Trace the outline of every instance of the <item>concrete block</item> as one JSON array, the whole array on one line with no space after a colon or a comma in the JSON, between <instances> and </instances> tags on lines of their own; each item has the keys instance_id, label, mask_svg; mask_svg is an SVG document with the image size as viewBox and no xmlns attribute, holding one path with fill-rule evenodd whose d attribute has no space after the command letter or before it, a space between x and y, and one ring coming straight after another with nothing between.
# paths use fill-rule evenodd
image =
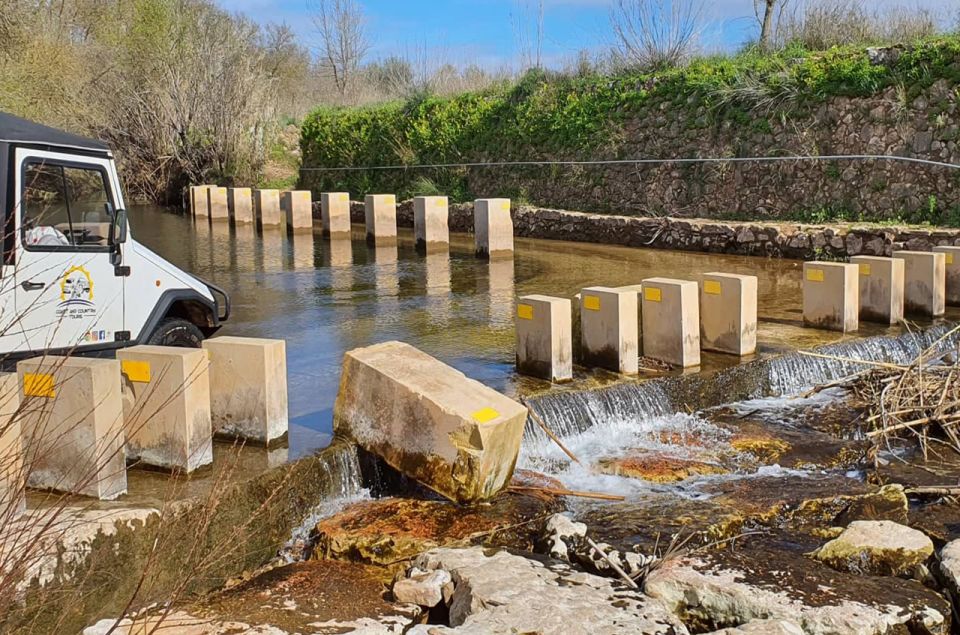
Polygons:
<instances>
[{"instance_id":1,"label":"concrete block","mask_svg":"<svg viewBox=\"0 0 960 635\"><path fill-rule=\"evenodd\" d=\"M490 498L506 487L511 478L521 443L527 412L523 406L420 351L402 342L387 342L347 352L344 359L339 391L334 408L334 431L352 438L363 448L380 456L392 467L457 503L469 503Z\"/></svg>"},{"instance_id":2,"label":"concrete block","mask_svg":"<svg viewBox=\"0 0 960 635\"><path fill-rule=\"evenodd\" d=\"M634 291L603 287L590 287L582 290L580 304L581 342L581 358L584 365L598 367L626 374L636 374L638 370L639 345L637 323L637 295Z\"/></svg>"},{"instance_id":3,"label":"concrete block","mask_svg":"<svg viewBox=\"0 0 960 635\"><path fill-rule=\"evenodd\" d=\"M208 199L208 214L211 220L216 221L229 221L228 195L226 187L211 186L207 189Z\"/></svg>"},{"instance_id":4,"label":"concrete block","mask_svg":"<svg viewBox=\"0 0 960 635\"><path fill-rule=\"evenodd\" d=\"M268 444L284 437L288 430L288 406L285 344L283 340L223 336L205 340L201 346L209 352L210 366L210 407L214 434Z\"/></svg>"},{"instance_id":5,"label":"concrete block","mask_svg":"<svg viewBox=\"0 0 960 635\"><path fill-rule=\"evenodd\" d=\"M281 208L283 212L285 225L288 231L312 231L313 224L312 213L312 193L308 190L295 190L281 192Z\"/></svg>"},{"instance_id":6,"label":"concrete block","mask_svg":"<svg viewBox=\"0 0 960 635\"><path fill-rule=\"evenodd\" d=\"M758 278L754 276L713 272L704 274L700 289L700 332L702 349L742 356L753 355L756 351L757 329Z\"/></svg>"},{"instance_id":7,"label":"concrete block","mask_svg":"<svg viewBox=\"0 0 960 635\"><path fill-rule=\"evenodd\" d=\"M0 516L6 521L13 521L25 511L26 505L25 493L26 481L23 450L21 421L19 412L20 398L17 373L0 373Z\"/></svg>"},{"instance_id":8,"label":"concrete block","mask_svg":"<svg viewBox=\"0 0 960 635\"><path fill-rule=\"evenodd\" d=\"M119 350L116 356L120 362L124 388L124 422L128 458L139 459L142 463L167 469L190 472L213 462L212 434L210 404L209 362L205 351L198 349L142 345Z\"/></svg>"},{"instance_id":9,"label":"concrete block","mask_svg":"<svg viewBox=\"0 0 960 635\"><path fill-rule=\"evenodd\" d=\"M328 237L349 237L351 233L350 201L348 193L342 192L335 193L321 193L321 209L322 235Z\"/></svg>"},{"instance_id":10,"label":"concrete block","mask_svg":"<svg viewBox=\"0 0 960 635\"><path fill-rule=\"evenodd\" d=\"M845 332L858 331L859 321L859 266L855 264L828 262L805 262L803 268L803 326Z\"/></svg>"},{"instance_id":11,"label":"concrete block","mask_svg":"<svg viewBox=\"0 0 960 635\"><path fill-rule=\"evenodd\" d=\"M253 223L255 219L253 209L253 196L251 188L235 187L228 189L228 206L230 218L237 224L244 224Z\"/></svg>"},{"instance_id":12,"label":"concrete block","mask_svg":"<svg viewBox=\"0 0 960 635\"><path fill-rule=\"evenodd\" d=\"M637 294L637 299L638 313L637 317L638 339L639 352L642 354L643 328L642 321L642 284L637 284L635 285L628 285L616 288L618 289L631 291Z\"/></svg>"},{"instance_id":13,"label":"concrete block","mask_svg":"<svg viewBox=\"0 0 960 635\"><path fill-rule=\"evenodd\" d=\"M262 190L258 189L254 191L254 206L256 222L262 226L277 226L281 225L281 215L279 191L274 189L268 190Z\"/></svg>"},{"instance_id":14,"label":"concrete block","mask_svg":"<svg viewBox=\"0 0 960 635\"><path fill-rule=\"evenodd\" d=\"M22 409L22 422L29 487L62 491L111 500L127 492L127 485L124 443L123 411L120 380L120 364L117 360L76 357L48 356L23 360L17 364L17 369Z\"/></svg>"},{"instance_id":15,"label":"concrete block","mask_svg":"<svg viewBox=\"0 0 960 635\"><path fill-rule=\"evenodd\" d=\"M697 282L664 278L651 278L643 281L643 300L641 309L643 324L643 348L645 356L684 368L700 366L700 321L698 287Z\"/></svg>"},{"instance_id":16,"label":"concrete block","mask_svg":"<svg viewBox=\"0 0 960 635\"><path fill-rule=\"evenodd\" d=\"M518 299L515 327L516 339L516 366L520 373L556 382L570 381L573 377L571 303L569 299L552 297L541 295L528 295Z\"/></svg>"},{"instance_id":17,"label":"concrete block","mask_svg":"<svg viewBox=\"0 0 960 635\"><path fill-rule=\"evenodd\" d=\"M918 314L931 317L939 316L945 314L946 254L941 252L898 251L893 253L893 257L904 261L904 310L906 314Z\"/></svg>"},{"instance_id":18,"label":"concrete block","mask_svg":"<svg viewBox=\"0 0 960 635\"><path fill-rule=\"evenodd\" d=\"M365 216L366 236L368 243L374 244L378 246L386 246L395 245L397 240L396 197L391 194L379 194L377 195L366 195L365 200Z\"/></svg>"},{"instance_id":19,"label":"concrete block","mask_svg":"<svg viewBox=\"0 0 960 635\"><path fill-rule=\"evenodd\" d=\"M870 256L855 256L850 259L851 264L857 265L859 273L859 319L866 321L887 324L898 324L904 317L904 281L905 261L901 259Z\"/></svg>"},{"instance_id":20,"label":"concrete block","mask_svg":"<svg viewBox=\"0 0 960 635\"><path fill-rule=\"evenodd\" d=\"M939 246L932 249L935 252L943 253L945 261L945 303L950 306L960 306L960 247L952 246Z\"/></svg>"},{"instance_id":21,"label":"concrete block","mask_svg":"<svg viewBox=\"0 0 960 635\"><path fill-rule=\"evenodd\" d=\"M477 257L486 258L512 257L514 249L513 223L510 211L510 199L479 199L474 202L475 252Z\"/></svg>"},{"instance_id":22,"label":"concrete block","mask_svg":"<svg viewBox=\"0 0 960 635\"><path fill-rule=\"evenodd\" d=\"M431 253L439 251L446 251L449 247L448 208L448 198L444 196L423 196L414 198L414 231L417 250L424 253Z\"/></svg>"},{"instance_id":23,"label":"concrete block","mask_svg":"<svg viewBox=\"0 0 960 635\"><path fill-rule=\"evenodd\" d=\"M190 186L190 203L191 213L195 216L207 217L209 213L208 210L208 198L207 189L211 186L207 185Z\"/></svg>"}]
</instances>

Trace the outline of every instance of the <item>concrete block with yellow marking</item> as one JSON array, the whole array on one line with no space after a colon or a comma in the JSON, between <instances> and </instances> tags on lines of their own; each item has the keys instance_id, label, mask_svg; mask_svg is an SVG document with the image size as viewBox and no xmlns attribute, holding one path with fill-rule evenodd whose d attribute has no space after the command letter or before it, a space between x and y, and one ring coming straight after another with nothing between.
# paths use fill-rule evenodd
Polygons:
<instances>
[{"instance_id":1,"label":"concrete block with yellow marking","mask_svg":"<svg viewBox=\"0 0 960 635\"><path fill-rule=\"evenodd\" d=\"M349 194L345 192L334 192L332 193L321 193L321 212L322 232L323 236L339 238L349 237L351 233L351 219Z\"/></svg>"},{"instance_id":2,"label":"concrete block with yellow marking","mask_svg":"<svg viewBox=\"0 0 960 635\"><path fill-rule=\"evenodd\" d=\"M419 196L414 198L414 232L417 250L424 253L430 253L446 251L449 247L448 206L448 198L444 196Z\"/></svg>"},{"instance_id":3,"label":"concrete block with yellow marking","mask_svg":"<svg viewBox=\"0 0 960 635\"><path fill-rule=\"evenodd\" d=\"M644 280L642 297L643 347L644 356L684 368L700 366L700 319L697 282L658 277Z\"/></svg>"},{"instance_id":4,"label":"concrete block with yellow marking","mask_svg":"<svg viewBox=\"0 0 960 635\"><path fill-rule=\"evenodd\" d=\"M24 360L17 364L20 392L25 463L28 486L56 490L111 500L125 493L127 488L123 410L120 383L120 363L116 360L75 357L46 356Z\"/></svg>"},{"instance_id":5,"label":"concrete block with yellow marking","mask_svg":"<svg viewBox=\"0 0 960 635\"><path fill-rule=\"evenodd\" d=\"M254 222L253 201L253 194L251 188L241 187L232 187L228 189L228 197L227 199L230 218L237 224L250 224Z\"/></svg>"},{"instance_id":6,"label":"concrete block with yellow marking","mask_svg":"<svg viewBox=\"0 0 960 635\"><path fill-rule=\"evenodd\" d=\"M944 253L945 269L945 303L950 306L960 306L960 247L956 246L938 246L933 248L934 252Z\"/></svg>"},{"instance_id":7,"label":"concrete block with yellow marking","mask_svg":"<svg viewBox=\"0 0 960 635\"><path fill-rule=\"evenodd\" d=\"M582 290L580 301L581 361L585 366L598 367L626 374L637 374L639 364L638 308L636 291L604 287L590 287Z\"/></svg>"},{"instance_id":8,"label":"concrete block with yellow marking","mask_svg":"<svg viewBox=\"0 0 960 635\"><path fill-rule=\"evenodd\" d=\"M210 405L209 364L205 350L143 345L120 350L116 353L121 365L124 395L124 420L128 458L137 459L145 464L162 468L189 472L213 462Z\"/></svg>"},{"instance_id":9,"label":"concrete block with yellow marking","mask_svg":"<svg viewBox=\"0 0 960 635\"><path fill-rule=\"evenodd\" d=\"M208 200L208 214L211 220L218 221L225 221L229 220L228 196L228 189L225 187L211 186L207 188Z\"/></svg>"},{"instance_id":10,"label":"concrete block with yellow marking","mask_svg":"<svg viewBox=\"0 0 960 635\"><path fill-rule=\"evenodd\" d=\"M222 336L205 340L202 345L209 355L210 407L213 430L217 435L248 440L263 444L270 444L286 436L288 429L287 369L284 340Z\"/></svg>"},{"instance_id":11,"label":"concrete block with yellow marking","mask_svg":"<svg viewBox=\"0 0 960 635\"><path fill-rule=\"evenodd\" d=\"M514 248L514 235L509 199L477 199L474 204L475 252L476 256L482 258L508 258L513 256Z\"/></svg>"},{"instance_id":12,"label":"concrete block with yellow marking","mask_svg":"<svg viewBox=\"0 0 960 635\"><path fill-rule=\"evenodd\" d=\"M254 191L254 208L256 223L264 227L281 225L281 220L280 195L279 190L273 189L258 189Z\"/></svg>"},{"instance_id":13,"label":"concrete block with yellow marking","mask_svg":"<svg viewBox=\"0 0 960 635\"><path fill-rule=\"evenodd\" d=\"M26 476L24 465L21 421L19 412L20 398L17 373L0 373L0 513L6 521L14 520L25 511L25 498Z\"/></svg>"},{"instance_id":14,"label":"concrete block with yellow marking","mask_svg":"<svg viewBox=\"0 0 960 635\"><path fill-rule=\"evenodd\" d=\"M397 226L396 197L392 194L377 194L365 196L365 216L366 238L368 243L378 246L389 246L397 244Z\"/></svg>"},{"instance_id":15,"label":"concrete block with yellow marking","mask_svg":"<svg viewBox=\"0 0 960 635\"><path fill-rule=\"evenodd\" d=\"M515 324L516 342L516 366L520 373L556 382L568 381L572 379L572 340L571 303L569 299L552 297L541 295L530 295L518 298Z\"/></svg>"},{"instance_id":16,"label":"concrete block with yellow marking","mask_svg":"<svg viewBox=\"0 0 960 635\"><path fill-rule=\"evenodd\" d=\"M757 306L758 278L754 276L712 272L704 274L700 288L700 333L702 349L741 356L753 355L756 351L757 333Z\"/></svg>"},{"instance_id":17,"label":"concrete block with yellow marking","mask_svg":"<svg viewBox=\"0 0 960 635\"><path fill-rule=\"evenodd\" d=\"M287 230L295 232L300 231L312 231L313 224L312 211L312 193L308 190L294 190L281 192L281 208Z\"/></svg>"},{"instance_id":18,"label":"concrete block with yellow marking","mask_svg":"<svg viewBox=\"0 0 960 635\"><path fill-rule=\"evenodd\" d=\"M637 300L638 312L637 316L638 332L638 345L640 354L642 354L643 330L642 320L643 286L642 284L637 284L633 285L628 285L616 288L620 290L626 290L635 292L637 295Z\"/></svg>"},{"instance_id":19,"label":"concrete block with yellow marking","mask_svg":"<svg viewBox=\"0 0 960 635\"><path fill-rule=\"evenodd\" d=\"M904 261L904 310L906 314L917 314L929 317L935 317L945 314L946 254L942 252L896 251L893 257Z\"/></svg>"},{"instance_id":20,"label":"concrete block with yellow marking","mask_svg":"<svg viewBox=\"0 0 960 635\"><path fill-rule=\"evenodd\" d=\"M190 200L191 212L194 216L207 217L209 213L208 210L208 198L207 189L212 186L206 185L196 185L190 187Z\"/></svg>"},{"instance_id":21,"label":"concrete block with yellow marking","mask_svg":"<svg viewBox=\"0 0 960 635\"><path fill-rule=\"evenodd\" d=\"M353 439L363 448L377 455L398 471L458 503L470 503L492 497L508 485L517 459L527 414L526 408L417 349L401 342L385 342L345 353L339 390L334 409L334 431Z\"/></svg>"},{"instance_id":22,"label":"concrete block with yellow marking","mask_svg":"<svg viewBox=\"0 0 960 635\"><path fill-rule=\"evenodd\" d=\"M854 264L831 262L805 262L803 268L803 326L845 332L858 331L859 321L859 266Z\"/></svg>"},{"instance_id":23,"label":"concrete block with yellow marking","mask_svg":"<svg viewBox=\"0 0 960 635\"><path fill-rule=\"evenodd\" d=\"M859 283L859 319L866 321L887 324L898 324L904 317L904 263L902 259L871 256L853 256L849 261L858 267Z\"/></svg>"}]
</instances>

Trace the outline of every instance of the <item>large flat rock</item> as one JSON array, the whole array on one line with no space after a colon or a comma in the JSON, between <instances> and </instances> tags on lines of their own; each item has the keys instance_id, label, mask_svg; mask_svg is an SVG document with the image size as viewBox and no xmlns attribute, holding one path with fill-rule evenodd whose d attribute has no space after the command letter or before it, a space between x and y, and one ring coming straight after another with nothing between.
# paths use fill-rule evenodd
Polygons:
<instances>
[{"instance_id":1,"label":"large flat rock","mask_svg":"<svg viewBox=\"0 0 960 635\"><path fill-rule=\"evenodd\" d=\"M468 503L491 498L509 483L516 462L527 414L526 408L411 346L400 342L387 342L345 353L340 386L334 410L334 430L352 438L363 448L381 457L394 468L455 502Z\"/></svg>"}]
</instances>

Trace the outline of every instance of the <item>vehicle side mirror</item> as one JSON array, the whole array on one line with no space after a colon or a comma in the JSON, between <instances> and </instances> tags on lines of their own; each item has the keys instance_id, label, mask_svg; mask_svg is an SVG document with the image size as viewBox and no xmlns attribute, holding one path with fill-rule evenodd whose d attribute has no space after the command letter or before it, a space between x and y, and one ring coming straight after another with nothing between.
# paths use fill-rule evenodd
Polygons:
<instances>
[{"instance_id":1,"label":"vehicle side mirror","mask_svg":"<svg viewBox=\"0 0 960 635\"><path fill-rule=\"evenodd\" d=\"M120 209L115 211L110 227L109 236L109 244L114 245L125 242L127 238L128 228L128 219L126 210Z\"/></svg>"}]
</instances>

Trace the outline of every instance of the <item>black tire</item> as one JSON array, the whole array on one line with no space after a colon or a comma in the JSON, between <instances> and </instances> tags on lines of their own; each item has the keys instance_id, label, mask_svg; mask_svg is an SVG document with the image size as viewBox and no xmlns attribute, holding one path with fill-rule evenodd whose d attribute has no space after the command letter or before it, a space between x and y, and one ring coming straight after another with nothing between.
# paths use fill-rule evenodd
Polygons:
<instances>
[{"instance_id":1,"label":"black tire","mask_svg":"<svg viewBox=\"0 0 960 635\"><path fill-rule=\"evenodd\" d=\"M147 339L146 344L151 345L168 346L190 348L200 348L203 340L203 334L195 324L180 318L165 318Z\"/></svg>"}]
</instances>

